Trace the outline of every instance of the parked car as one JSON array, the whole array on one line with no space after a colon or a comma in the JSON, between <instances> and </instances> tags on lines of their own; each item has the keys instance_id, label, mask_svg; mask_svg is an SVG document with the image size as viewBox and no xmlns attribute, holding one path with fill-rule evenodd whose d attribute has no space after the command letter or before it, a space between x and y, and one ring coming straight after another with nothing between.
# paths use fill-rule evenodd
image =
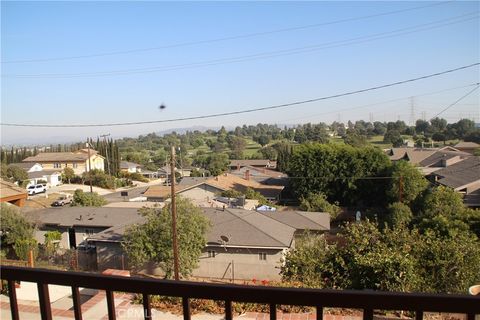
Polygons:
<instances>
[{"instance_id":1,"label":"parked car","mask_svg":"<svg viewBox=\"0 0 480 320\"><path fill-rule=\"evenodd\" d=\"M70 196L61 196L51 204L51 205L55 207L59 206L63 206L71 203L72 201L72 197Z\"/></svg>"},{"instance_id":2,"label":"parked car","mask_svg":"<svg viewBox=\"0 0 480 320\"><path fill-rule=\"evenodd\" d=\"M46 192L46 186L41 184L35 184L37 185L32 185L27 188L28 195L34 195L39 193Z\"/></svg>"}]
</instances>

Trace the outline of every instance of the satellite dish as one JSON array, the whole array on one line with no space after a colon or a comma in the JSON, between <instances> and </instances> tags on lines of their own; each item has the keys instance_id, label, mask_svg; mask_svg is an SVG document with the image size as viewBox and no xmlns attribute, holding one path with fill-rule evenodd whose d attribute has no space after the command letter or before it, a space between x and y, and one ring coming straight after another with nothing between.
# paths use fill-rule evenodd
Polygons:
<instances>
[{"instance_id":1,"label":"satellite dish","mask_svg":"<svg viewBox=\"0 0 480 320\"><path fill-rule=\"evenodd\" d=\"M228 243L230 239L229 238L228 236L222 235L220 236L221 240L225 243Z\"/></svg>"}]
</instances>

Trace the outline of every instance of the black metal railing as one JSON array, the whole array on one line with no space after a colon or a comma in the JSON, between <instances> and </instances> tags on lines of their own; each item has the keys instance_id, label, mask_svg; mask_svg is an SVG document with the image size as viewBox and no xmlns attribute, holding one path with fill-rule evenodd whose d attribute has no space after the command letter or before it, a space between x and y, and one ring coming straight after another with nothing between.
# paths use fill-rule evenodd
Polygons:
<instances>
[{"instance_id":1,"label":"black metal railing","mask_svg":"<svg viewBox=\"0 0 480 320\"><path fill-rule=\"evenodd\" d=\"M144 319L151 319L151 312L150 295L162 295L182 298L183 314L184 319L190 319L190 310L189 299L196 298L225 301L225 320L232 319L232 302L249 302L266 304L270 305L270 319L276 319L277 305L290 305L311 306L316 308L316 319L323 319L323 308L329 307L363 309L363 320L373 320L373 310L403 310L414 311L416 320L422 319L424 312L462 313L467 315L467 320L474 320L476 314L480 314L480 296L388 292L370 291L336 290L273 287L218 284L125 277L73 272L57 271L8 266L1 266L0 275L2 279L7 280L10 302L10 307L13 320L19 319L19 313L15 288L15 281L24 281L37 283L41 316L43 320L52 320L52 315L48 289L48 284L68 286L72 288L73 307L75 319L82 320L82 315L79 291L78 287L106 290L108 318L111 320L116 318L115 306L113 293L117 291L143 294Z\"/></svg>"}]
</instances>

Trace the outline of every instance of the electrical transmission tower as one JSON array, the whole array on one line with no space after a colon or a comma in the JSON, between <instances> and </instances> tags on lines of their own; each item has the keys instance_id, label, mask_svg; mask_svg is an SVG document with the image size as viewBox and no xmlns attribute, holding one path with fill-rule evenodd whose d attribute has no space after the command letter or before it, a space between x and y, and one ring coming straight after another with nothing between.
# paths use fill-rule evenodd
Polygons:
<instances>
[{"instance_id":1,"label":"electrical transmission tower","mask_svg":"<svg viewBox=\"0 0 480 320\"><path fill-rule=\"evenodd\" d=\"M415 101L414 97L410 97L410 126L416 125L415 124Z\"/></svg>"}]
</instances>

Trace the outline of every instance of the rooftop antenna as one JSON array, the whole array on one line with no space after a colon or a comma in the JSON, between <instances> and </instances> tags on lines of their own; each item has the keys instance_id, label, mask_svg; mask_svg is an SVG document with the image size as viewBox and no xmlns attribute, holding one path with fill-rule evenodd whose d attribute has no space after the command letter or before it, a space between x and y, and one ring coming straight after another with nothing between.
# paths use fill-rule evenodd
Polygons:
<instances>
[{"instance_id":1,"label":"rooftop antenna","mask_svg":"<svg viewBox=\"0 0 480 320\"><path fill-rule=\"evenodd\" d=\"M229 242L231 237L225 235L221 235L220 238L220 242L222 247L224 247L225 251L227 251L226 246Z\"/></svg>"}]
</instances>

